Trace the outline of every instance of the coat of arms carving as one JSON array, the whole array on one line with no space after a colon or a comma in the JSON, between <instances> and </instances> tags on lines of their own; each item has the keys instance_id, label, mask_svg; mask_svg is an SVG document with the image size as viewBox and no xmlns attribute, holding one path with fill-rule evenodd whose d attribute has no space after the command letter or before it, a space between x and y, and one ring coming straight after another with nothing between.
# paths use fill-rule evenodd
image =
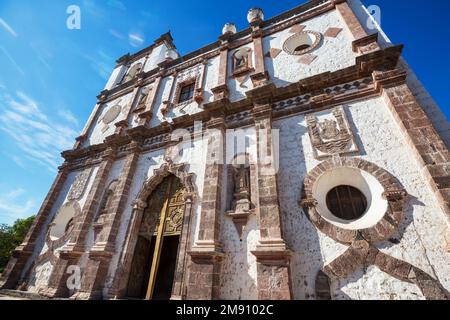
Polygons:
<instances>
[{"instance_id":1,"label":"coat of arms carving","mask_svg":"<svg viewBox=\"0 0 450 320\"><path fill-rule=\"evenodd\" d=\"M72 186L69 192L68 199L70 201L75 200L79 200L83 195L90 177L92 172L92 168L88 168L90 169L86 169L80 173L79 173Z\"/></svg>"},{"instance_id":2,"label":"coat of arms carving","mask_svg":"<svg viewBox=\"0 0 450 320\"><path fill-rule=\"evenodd\" d=\"M306 116L306 120L315 158L320 160L324 158L332 156L336 154L346 154L355 153L359 151L357 144L356 144L352 133L343 107L341 106L336 108L330 113L310 114Z\"/></svg>"}]
</instances>

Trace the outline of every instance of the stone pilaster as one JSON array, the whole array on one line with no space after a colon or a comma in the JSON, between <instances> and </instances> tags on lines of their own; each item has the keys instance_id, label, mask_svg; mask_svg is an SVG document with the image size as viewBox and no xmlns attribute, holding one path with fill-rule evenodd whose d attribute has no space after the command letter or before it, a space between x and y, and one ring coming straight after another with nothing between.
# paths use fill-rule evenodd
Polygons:
<instances>
[{"instance_id":1,"label":"stone pilaster","mask_svg":"<svg viewBox=\"0 0 450 320\"><path fill-rule=\"evenodd\" d=\"M162 80L162 69L161 69L158 74L153 84L152 89L148 96L145 108L145 110L139 114L139 125L142 126L147 126L150 122L153 116L154 107L156 103L156 100L158 92L159 92Z\"/></svg>"},{"instance_id":2,"label":"stone pilaster","mask_svg":"<svg viewBox=\"0 0 450 320\"><path fill-rule=\"evenodd\" d=\"M399 70L393 70L385 72L374 72L374 80L383 97L400 127L407 141L412 148L416 152L417 158L421 166L422 174L433 190L443 210L446 214L450 223L450 153L444 142L434 127L423 108L416 99L406 83L406 73Z\"/></svg>"},{"instance_id":3,"label":"stone pilaster","mask_svg":"<svg viewBox=\"0 0 450 320\"><path fill-rule=\"evenodd\" d=\"M129 194L134 175L136 170L140 153L140 142L134 141L131 153L125 158L121 176L108 212L103 228L97 238L96 242L89 252L89 259L81 281L81 290L72 297L78 299L98 299L102 297L102 292L111 259L116 252L116 237L119 231L122 216Z\"/></svg>"},{"instance_id":4,"label":"stone pilaster","mask_svg":"<svg viewBox=\"0 0 450 320\"><path fill-rule=\"evenodd\" d=\"M101 196L104 190L109 173L113 164L115 151L109 148L105 154L102 162L99 167L82 212L79 221L74 227L71 237L68 243L61 249L60 256L53 270L49 280L48 288L40 293L49 297L66 297L70 294L66 283L70 274L67 273L67 267L71 265L77 265L80 257L84 254L87 236L92 222L99 207Z\"/></svg>"},{"instance_id":5,"label":"stone pilaster","mask_svg":"<svg viewBox=\"0 0 450 320\"><path fill-rule=\"evenodd\" d=\"M380 49L378 42L377 34L368 35L364 28L347 2L347 0L334 0L335 6L336 4L336 9L341 16L348 27L353 36L356 41L353 42L353 50L358 53L362 54L372 52Z\"/></svg>"},{"instance_id":6,"label":"stone pilaster","mask_svg":"<svg viewBox=\"0 0 450 320\"><path fill-rule=\"evenodd\" d=\"M218 77L217 86L212 89L212 91L214 94L214 100L217 101L228 98L229 94L229 90L227 85L228 75L228 61L229 45L228 40L231 34L224 34L219 38L221 41L220 53L219 72Z\"/></svg>"},{"instance_id":7,"label":"stone pilaster","mask_svg":"<svg viewBox=\"0 0 450 320\"><path fill-rule=\"evenodd\" d=\"M264 54L262 39L263 33L257 22L256 24L252 25L252 35L254 48L255 66L255 72L251 75L251 79L254 87L259 87L267 84L269 80L269 75L267 70L266 70Z\"/></svg>"},{"instance_id":8,"label":"stone pilaster","mask_svg":"<svg viewBox=\"0 0 450 320\"><path fill-rule=\"evenodd\" d=\"M292 298L291 289L289 261L291 254L283 238L281 215L278 196L276 157L279 155L274 154L274 144L272 130L272 113L270 104L256 104L253 110L253 115L256 129L257 149L257 165L258 195L257 212L259 213L260 227L260 240L256 249L252 253L257 257L257 276L259 299L268 300L288 300Z\"/></svg>"},{"instance_id":9,"label":"stone pilaster","mask_svg":"<svg viewBox=\"0 0 450 320\"><path fill-rule=\"evenodd\" d=\"M48 221L49 215L55 202L59 195L67 178L69 171L67 165L61 166L52 186L45 199L26 237L20 246L15 249L7 266L0 279L0 289L14 289L18 285L25 270L24 269L28 260L32 255L35 249L37 238L44 232L44 228Z\"/></svg>"},{"instance_id":10,"label":"stone pilaster","mask_svg":"<svg viewBox=\"0 0 450 320\"><path fill-rule=\"evenodd\" d=\"M187 291L187 299L204 300L219 299L220 274L221 262L223 254L219 240L220 234L220 215L222 212L222 193L224 173L224 165L225 145L224 141L225 133L225 114L218 110L207 124L207 129L210 130L208 136L207 159L204 182L198 238L194 245L189 253L191 257L191 262L189 270L189 277Z\"/></svg>"}]
</instances>

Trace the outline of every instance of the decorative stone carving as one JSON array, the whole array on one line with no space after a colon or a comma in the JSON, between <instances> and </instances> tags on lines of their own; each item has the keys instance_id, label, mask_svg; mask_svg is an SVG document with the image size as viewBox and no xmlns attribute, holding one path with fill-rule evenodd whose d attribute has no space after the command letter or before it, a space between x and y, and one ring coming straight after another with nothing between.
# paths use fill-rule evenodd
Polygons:
<instances>
[{"instance_id":1,"label":"decorative stone carving","mask_svg":"<svg viewBox=\"0 0 450 320\"><path fill-rule=\"evenodd\" d=\"M247 162L247 164L235 164L231 166L233 175L233 185L234 189L231 210L227 212L227 215L232 218L241 241L242 240L242 236L249 217L252 214L250 197L251 195L250 184L250 166Z\"/></svg>"},{"instance_id":2,"label":"decorative stone carving","mask_svg":"<svg viewBox=\"0 0 450 320\"><path fill-rule=\"evenodd\" d=\"M315 227L336 241L349 246L348 250L318 272L316 280L316 294L318 299L331 299L329 287L331 280L343 278L353 274L359 267L375 265L384 272L400 280L416 284L427 299L447 299L445 291L439 281L435 279L423 271L406 262L399 260L379 251L375 246L389 239L394 233L399 232L400 224L403 217L403 211L408 195L396 178L386 171L374 164L359 158L341 158L337 156L322 163L312 170L305 179L301 204L308 218ZM325 219L319 209L319 203L314 196L319 181L326 173L341 168L353 168L367 172L378 180L384 190L382 197L388 202L387 210L381 220L370 228L352 230L339 227ZM325 137L333 137L339 134L334 125L328 124L325 133Z\"/></svg>"},{"instance_id":3,"label":"decorative stone carving","mask_svg":"<svg viewBox=\"0 0 450 320\"><path fill-rule=\"evenodd\" d=\"M152 90L152 86L148 86L141 89L137 104L136 103L136 107L134 111L137 112L145 109L145 108L148 98L149 95Z\"/></svg>"},{"instance_id":4,"label":"decorative stone carving","mask_svg":"<svg viewBox=\"0 0 450 320\"><path fill-rule=\"evenodd\" d=\"M233 23L226 23L223 28L222 30L222 34L235 34L237 31L236 25Z\"/></svg>"},{"instance_id":5,"label":"decorative stone carving","mask_svg":"<svg viewBox=\"0 0 450 320\"><path fill-rule=\"evenodd\" d=\"M163 115L168 113L170 107L182 107L188 105L194 101L200 104L203 102L203 87L205 68L206 63L201 63L193 67L178 73L175 79L176 86L171 102L168 101L164 111ZM192 100L181 102L179 100L181 91L183 87L193 83L195 88L194 96Z\"/></svg>"},{"instance_id":6,"label":"decorative stone carving","mask_svg":"<svg viewBox=\"0 0 450 320\"><path fill-rule=\"evenodd\" d=\"M79 173L72 186L69 192L68 196L68 200L70 201L75 200L79 200L83 195L90 177L92 173L92 168L89 168Z\"/></svg>"},{"instance_id":7,"label":"decorative stone carving","mask_svg":"<svg viewBox=\"0 0 450 320\"><path fill-rule=\"evenodd\" d=\"M233 57L233 76L238 77L250 72L253 71L252 62L252 51L250 48L244 47L246 48L241 48L235 51L232 57Z\"/></svg>"},{"instance_id":8,"label":"decorative stone carving","mask_svg":"<svg viewBox=\"0 0 450 320\"><path fill-rule=\"evenodd\" d=\"M360 152L352 134L343 106L334 109L332 113L327 115L323 113L317 114L310 114L306 116L306 121L315 159L321 159L338 154L347 154Z\"/></svg>"},{"instance_id":9,"label":"decorative stone carving","mask_svg":"<svg viewBox=\"0 0 450 320\"><path fill-rule=\"evenodd\" d=\"M262 9L258 8L251 8L248 12L247 17L247 21L251 24L258 22L260 22L264 20L264 14Z\"/></svg>"},{"instance_id":10,"label":"decorative stone carving","mask_svg":"<svg viewBox=\"0 0 450 320\"><path fill-rule=\"evenodd\" d=\"M108 209L109 209L113 200L118 183L118 180L113 180L109 185L106 191L103 196L98 213L93 226L94 226L94 238L97 239L98 235L101 231L107 218L108 213Z\"/></svg>"},{"instance_id":11,"label":"decorative stone carving","mask_svg":"<svg viewBox=\"0 0 450 320\"><path fill-rule=\"evenodd\" d=\"M127 73L124 77L122 83L125 83L132 80L133 79L142 71L143 65L142 63L136 63L130 68L129 69Z\"/></svg>"},{"instance_id":12,"label":"decorative stone carving","mask_svg":"<svg viewBox=\"0 0 450 320\"><path fill-rule=\"evenodd\" d=\"M302 55L310 52L317 48L321 42L323 38L322 34L318 32L312 31L302 31L291 36L284 42L283 46L283 50L287 53L291 55Z\"/></svg>"},{"instance_id":13,"label":"decorative stone carving","mask_svg":"<svg viewBox=\"0 0 450 320\"><path fill-rule=\"evenodd\" d=\"M102 122L107 125L114 121L119 115L122 109L122 108L119 104L115 104L115 105L109 108L106 112L102 119Z\"/></svg>"}]
</instances>

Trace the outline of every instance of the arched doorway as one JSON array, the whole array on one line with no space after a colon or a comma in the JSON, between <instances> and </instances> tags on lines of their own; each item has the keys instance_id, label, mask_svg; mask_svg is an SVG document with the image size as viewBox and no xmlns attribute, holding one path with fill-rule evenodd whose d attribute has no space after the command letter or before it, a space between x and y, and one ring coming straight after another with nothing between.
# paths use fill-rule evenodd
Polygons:
<instances>
[{"instance_id":1,"label":"arched doorway","mask_svg":"<svg viewBox=\"0 0 450 320\"><path fill-rule=\"evenodd\" d=\"M161 300L170 299L173 285L177 262L178 249L182 232L185 207L184 194L186 190L178 178L173 175L169 175L156 187L147 200L147 207L143 214L142 220L132 262L127 290L127 297L141 299L150 299Z\"/></svg>"}]
</instances>

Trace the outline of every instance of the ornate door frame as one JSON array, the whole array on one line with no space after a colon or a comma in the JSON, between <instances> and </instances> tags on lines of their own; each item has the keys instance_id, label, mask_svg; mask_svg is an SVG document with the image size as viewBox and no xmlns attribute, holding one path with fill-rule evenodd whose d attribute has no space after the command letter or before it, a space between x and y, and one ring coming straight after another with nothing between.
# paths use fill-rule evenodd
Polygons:
<instances>
[{"instance_id":1,"label":"ornate door frame","mask_svg":"<svg viewBox=\"0 0 450 320\"><path fill-rule=\"evenodd\" d=\"M185 204L182 233L181 233L172 292L172 300L179 300L183 299L187 277L187 271L188 247L190 240L194 203L197 198L197 190L194 183L195 174L187 171L188 164L184 163L178 164L173 163L170 159L165 159L165 163L163 163L159 169L155 169L151 178L145 181L136 199L133 204L133 212L128 226L127 233L119 260L118 267L114 276L113 283L108 295L111 298L115 298L120 299L126 296L128 281L135 249L144 212L147 206L147 199L165 178L172 174L178 178L186 191L184 198Z\"/></svg>"}]
</instances>

